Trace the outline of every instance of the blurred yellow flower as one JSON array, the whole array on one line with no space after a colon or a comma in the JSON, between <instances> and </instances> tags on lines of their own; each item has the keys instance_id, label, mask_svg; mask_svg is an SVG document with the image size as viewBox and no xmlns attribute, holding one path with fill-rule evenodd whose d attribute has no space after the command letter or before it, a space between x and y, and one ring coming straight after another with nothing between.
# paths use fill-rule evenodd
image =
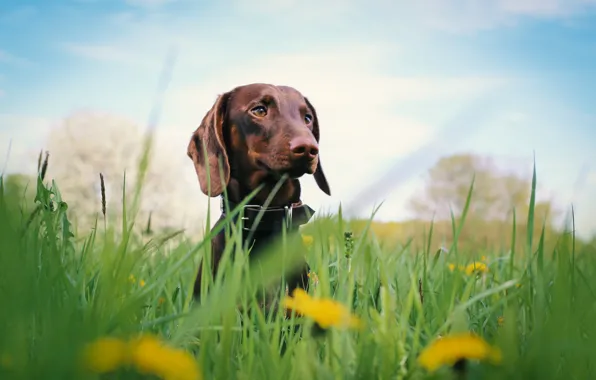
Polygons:
<instances>
[{"instance_id":1,"label":"blurred yellow flower","mask_svg":"<svg viewBox=\"0 0 596 380\"><path fill-rule=\"evenodd\" d=\"M293 297L286 297L282 303L285 308L294 310L297 314L306 316L313 319L321 328L325 329L332 326L339 327L346 327L357 328L361 327L361 323L360 319L352 315L348 309L343 305L331 299L316 299L311 297L301 288L294 289Z\"/></svg>"},{"instance_id":2,"label":"blurred yellow flower","mask_svg":"<svg viewBox=\"0 0 596 380\"><path fill-rule=\"evenodd\" d=\"M499 327L502 327L504 323L504 318L503 316L499 316L497 319L497 323Z\"/></svg>"},{"instance_id":3,"label":"blurred yellow flower","mask_svg":"<svg viewBox=\"0 0 596 380\"><path fill-rule=\"evenodd\" d=\"M132 362L140 373L156 375L166 380L197 380L202 378L193 356L185 351L172 348L167 346L155 337L150 335L145 335L132 342L131 341Z\"/></svg>"},{"instance_id":4,"label":"blurred yellow flower","mask_svg":"<svg viewBox=\"0 0 596 380\"><path fill-rule=\"evenodd\" d=\"M448 266L449 270L452 272L456 269L456 265L452 263L449 263ZM462 265L458 265L457 268L457 269L461 271L465 269L464 268Z\"/></svg>"},{"instance_id":5,"label":"blurred yellow flower","mask_svg":"<svg viewBox=\"0 0 596 380\"><path fill-rule=\"evenodd\" d=\"M482 257L481 255L481 261L486 262L487 261L487 257L483 255Z\"/></svg>"},{"instance_id":6,"label":"blurred yellow flower","mask_svg":"<svg viewBox=\"0 0 596 380\"><path fill-rule=\"evenodd\" d=\"M186 351L169 347L162 342L156 337L149 335L145 335L128 342L113 338L102 338L90 344L86 349L84 355L84 364L88 370L98 373L104 373L111 372L123 366L134 366L139 373L156 375L164 380L201 380L202 376L193 356Z\"/></svg>"},{"instance_id":7,"label":"blurred yellow flower","mask_svg":"<svg viewBox=\"0 0 596 380\"><path fill-rule=\"evenodd\" d=\"M312 246L314 239L312 236L308 235L302 235L302 240L304 245L308 248L312 247Z\"/></svg>"},{"instance_id":8,"label":"blurred yellow flower","mask_svg":"<svg viewBox=\"0 0 596 380\"><path fill-rule=\"evenodd\" d=\"M314 285L317 285L319 281L317 274L314 272L310 271L307 276L312 281Z\"/></svg>"},{"instance_id":9,"label":"blurred yellow flower","mask_svg":"<svg viewBox=\"0 0 596 380\"><path fill-rule=\"evenodd\" d=\"M84 356L83 360L86 367L90 370L97 373L103 373L110 372L124 365L128 364L129 360L129 356L128 347L126 342L116 338L102 338L86 346L84 352Z\"/></svg>"},{"instance_id":10,"label":"blurred yellow flower","mask_svg":"<svg viewBox=\"0 0 596 380\"><path fill-rule=\"evenodd\" d=\"M485 263L481 262L476 262L476 261L471 263L466 266L458 265L457 268L460 271L464 272L468 275L471 275L475 273L484 273L488 272L488 267ZM448 265L449 270L453 272L456 268L456 264L450 263Z\"/></svg>"},{"instance_id":11,"label":"blurred yellow flower","mask_svg":"<svg viewBox=\"0 0 596 380\"><path fill-rule=\"evenodd\" d=\"M129 282L133 283L133 284L137 282L136 277L132 274L130 274L128 278ZM144 287L146 283L145 282L145 281L141 279L138 283L141 287Z\"/></svg>"},{"instance_id":12,"label":"blurred yellow flower","mask_svg":"<svg viewBox=\"0 0 596 380\"><path fill-rule=\"evenodd\" d=\"M503 359L499 349L491 346L481 338L471 333L460 333L438 339L434 341L422 351L418 359L419 364L430 372L433 372L442 366L447 365L452 366L462 360L487 360L497 364Z\"/></svg>"},{"instance_id":13,"label":"blurred yellow flower","mask_svg":"<svg viewBox=\"0 0 596 380\"><path fill-rule=\"evenodd\" d=\"M488 272L488 268L487 265L481 262L474 262L470 264L468 264L465 268L465 272L468 276L469 275L476 273L484 273Z\"/></svg>"}]
</instances>

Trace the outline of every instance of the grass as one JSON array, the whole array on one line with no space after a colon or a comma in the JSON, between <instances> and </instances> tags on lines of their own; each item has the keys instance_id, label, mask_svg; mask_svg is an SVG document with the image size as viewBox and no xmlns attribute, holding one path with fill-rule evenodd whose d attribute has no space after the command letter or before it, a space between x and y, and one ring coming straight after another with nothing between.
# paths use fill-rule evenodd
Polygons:
<instances>
[{"instance_id":1,"label":"grass","mask_svg":"<svg viewBox=\"0 0 596 380\"><path fill-rule=\"evenodd\" d=\"M313 241L307 251L308 260L319 281L311 293L346 304L364 323L362 330L333 329L317 334L310 319L293 317L286 321L278 315L264 315L257 307L256 294L262 286L271 283L300 253L287 235L260 267L248 268L244 250L225 251L223 273L210 283L210 295L202 305L192 303L192 287L198 264L209 249L209 237L217 231L207 231L204 241L191 242L178 233L149 239L134 232L135 208L140 200L140 188L118 226L101 219L92 231L75 236L67 214L68 206L55 183L46 183L38 176L35 214L21 215L5 200L0 182L0 306L0 379L152 379L128 367L101 376L90 372L81 366L81 354L88 343L107 336L130 340L140 333L155 334L172 346L192 353L205 379L397 379L456 378L461 375L448 366L430 374L416 362L422 350L437 337L471 330L502 351L501 364L470 362L464 375L469 379L588 379L596 376L596 257L576 250L573 232L562 233L554 252L544 252L544 235L532 236L534 220L532 204L527 220L526 252L495 252L482 259L475 252L459 252L457 239L466 217L453 218L454 244L447 250L438 250L426 243L424 251L413 251L409 243L390 251L370 234L349 235L350 224L341 214L317 218L308 228ZM468 274L457 267L471 264L471 259L485 264L488 270ZM230 239L239 239L237 226L230 229ZM531 204L534 200L536 177L534 172ZM290 326L302 325L298 334ZM466 211L473 200L468 195ZM282 340L287 350L280 354Z\"/></svg>"}]
</instances>

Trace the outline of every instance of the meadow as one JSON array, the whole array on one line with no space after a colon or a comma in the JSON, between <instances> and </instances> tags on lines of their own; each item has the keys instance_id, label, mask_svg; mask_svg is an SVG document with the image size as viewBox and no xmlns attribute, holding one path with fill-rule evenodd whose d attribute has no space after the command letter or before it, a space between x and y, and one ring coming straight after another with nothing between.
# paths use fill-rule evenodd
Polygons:
<instances>
[{"instance_id":1,"label":"meadow","mask_svg":"<svg viewBox=\"0 0 596 380\"><path fill-rule=\"evenodd\" d=\"M244 250L226 251L222 274L210 282L209 296L200 306L192 301L192 287L198 264L210 247L208 238L217 231L208 230L201 241L193 241L178 232L147 237L135 231L135 207L140 190L117 225L100 213L94 230L78 232L68 218L68 199L61 199L59 185L38 176L34 212L22 213L5 199L1 185L0 209L0 379L322 379L596 379L596 257L575 241L572 226L557 237L555 246L546 250L544 231L533 218L534 195L527 215L513 215L510 248L469 252L458 238L466 221L466 213L452 220L453 244L442 248L432 245L433 225L429 223L421 241L392 245L384 244L368 230L375 213L357 234L340 214L316 217L298 237L287 235L259 267L248 267ZM294 311L286 320L281 313L262 313L256 296L263 285L272 284L300 253L306 253L312 270L310 292L289 299L280 291L281 304ZM525 235L516 235L514 226L522 221L530 227ZM307 252L297 252L295 237L307 242ZM231 226L230 239L238 239L238 226ZM466 210L474 200L468 196Z\"/></svg>"}]
</instances>

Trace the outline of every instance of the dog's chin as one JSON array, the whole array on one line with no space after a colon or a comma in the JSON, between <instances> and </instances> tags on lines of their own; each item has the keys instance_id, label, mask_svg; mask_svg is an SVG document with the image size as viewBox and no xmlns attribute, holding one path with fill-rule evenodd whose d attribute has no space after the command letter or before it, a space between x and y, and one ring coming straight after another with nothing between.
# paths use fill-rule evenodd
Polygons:
<instances>
[{"instance_id":1,"label":"dog's chin","mask_svg":"<svg viewBox=\"0 0 596 380\"><path fill-rule=\"evenodd\" d=\"M309 166L295 166L275 168L268 165L263 162L259 161L258 164L262 170L266 171L270 176L276 179L280 179L285 175L291 179L298 179L307 174L312 174Z\"/></svg>"},{"instance_id":2,"label":"dog's chin","mask_svg":"<svg viewBox=\"0 0 596 380\"><path fill-rule=\"evenodd\" d=\"M308 171L303 168L288 168L286 169L281 169L272 171L273 176L280 178L284 176L284 174L287 178L292 179L298 179L305 175L306 174L308 174Z\"/></svg>"},{"instance_id":3,"label":"dog's chin","mask_svg":"<svg viewBox=\"0 0 596 380\"><path fill-rule=\"evenodd\" d=\"M303 169L291 169L286 172L291 179L298 179L305 175L306 174L308 174L308 171Z\"/></svg>"}]
</instances>

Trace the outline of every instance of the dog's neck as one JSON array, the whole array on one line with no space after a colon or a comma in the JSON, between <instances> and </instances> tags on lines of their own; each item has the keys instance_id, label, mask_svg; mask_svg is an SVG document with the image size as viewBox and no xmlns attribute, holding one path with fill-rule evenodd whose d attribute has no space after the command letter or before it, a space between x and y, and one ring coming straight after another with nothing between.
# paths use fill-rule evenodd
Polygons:
<instances>
[{"instance_id":1,"label":"dog's neck","mask_svg":"<svg viewBox=\"0 0 596 380\"><path fill-rule=\"evenodd\" d=\"M298 180L291 179L284 182L268 203L269 194L273 191L274 184L265 183L265 188L256 194L241 211L244 234L245 240L248 236L259 237L266 237L279 234L284 226L289 230L295 230L300 226L307 223L314 214L314 210L300 200L300 184ZM224 217L228 211L233 211L252 191L232 177L227 188L227 199L221 196L221 212Z\"/></svg>"},{"instance_id":2,"label":"dog's neck","mask_svg":"<svg viewBox=\"0 0 596 380\"><path fill-rule=\"evenodd\" d=\"M301 189L299 180L295 179L287 179L280 185L273 179L262 177L255 173L255 175L249 176L242 181L231 176L226 189L228 200L235 203L240 203L254 192L255 189L263 185L262 189L255 194L249 203L255 205L271 207L284 207L300 202Z\"/></svg>"}]
</instances>

